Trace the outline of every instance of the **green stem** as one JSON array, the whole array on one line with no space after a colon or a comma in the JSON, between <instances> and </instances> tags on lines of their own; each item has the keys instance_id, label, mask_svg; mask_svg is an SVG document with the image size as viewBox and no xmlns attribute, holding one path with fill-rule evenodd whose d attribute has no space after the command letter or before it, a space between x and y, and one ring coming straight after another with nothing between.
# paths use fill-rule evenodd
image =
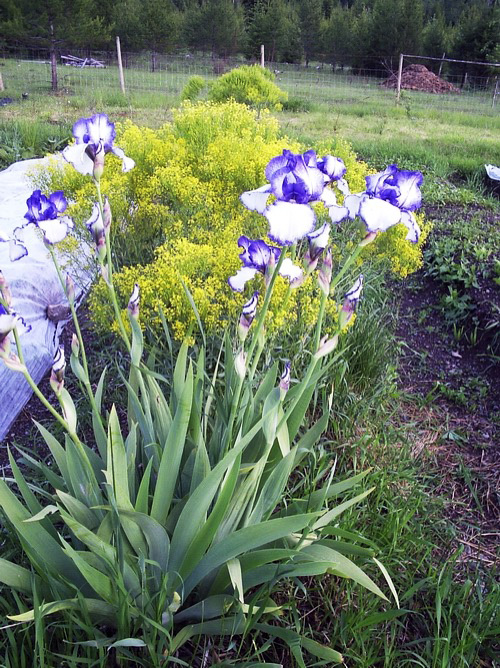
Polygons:
<instances>
[{"instance_id":1,"label":"green stem","mask_svg":"<svg viewBox=\"0 0 500 668\"><path fill-rule=\"evenodd\" d=\"M49 248L61 285L69 304L76 333L82 355L82 359L85 376L83 383L89 399L92 408L96 416L101 421L101 425L104 427L100 413L97 406L91 385L87 359L84 343L77 315L73 300L68 297L65 281L63 279L62 273L53 248L50 246Z\"/></svg>"},{"instance_id":2,"label":"green stem","mask_svg":"<svg viewBox=\"0 0 500 668\"><path fill-rule=\"evenodd\" d=\"M357 258L362 250L362 246L358 244L353 251L346 261L342 268L333 279L330 285L330 293L332 293L337 285L343 277L352 264Z\"/></svg>"},{"instance_id":3,"label":"green stem","mask_svg":"<svg viewBox=\"0 0 500 668\"><path fill-rule=\"evenodd\" d=\"M113 282L113 273L110 234L108 230L105 235L106 243L107 273L108 273L106 282L121 336L130 354L131 349L131 344L128 336L121 316L121 312L119 307ZM98 200L101 216L104 221L104 210L102 196L100 187L100 183L94 180L96 188Z\"/></svg>"},{"instance_id":4,"label":"green stem","mask_svg":"<svg viewBox=\"0 0 500 668\"><path fill-rule=\"evenodd\" d=\"M280 254L269 284L267 288L264 302L259 314L248 353L248 362L251 363L254 352L259 339L260 334L264 325L265 320L274 288L275 283L281 267L285 258L284 248Z\"/></svg>"},{"instance_id":5,"label":"green stem","mask_svg":"<svg viewBox=\"0 0 500 668\"><path fill-rule=\"evenodd\" d=\"M71 433L67 422L50 403L34 381L29 372L26 366L18 333L15 327L13 331L14 334L17 350L18 357L26 370L22 372L26 380L30 386L33 392L47 409L68 433Z\"/></svg>"},{"instance_id":6,"label":"green stem","mask_svg":"<svg viewBox=\"0 0 500 668\"><path fill-rule=\"evenodd\" d=\"M322 291L321 296L320 307L314 340L314 347L313 354L318 350L321 337L321 330L325 312L326 304L328 297L326 293Z\"/></svg>"}]
</instances>

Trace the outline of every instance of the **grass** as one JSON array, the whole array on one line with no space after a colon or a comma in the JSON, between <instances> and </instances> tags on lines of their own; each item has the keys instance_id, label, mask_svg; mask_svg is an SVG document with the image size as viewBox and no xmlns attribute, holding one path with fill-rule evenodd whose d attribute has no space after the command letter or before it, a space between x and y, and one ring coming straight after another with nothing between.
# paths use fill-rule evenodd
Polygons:
<instances>
[{"instance_id":1,"label":"grass","mask_svg":"<svg viewBox=\"0 0 500 668\"><path fill-rule=\"evenodd\" d=\"M491 563L470 552L463 540L465 530L481 529L478 512L484 505L477 475L460 456L456 468L448 467L447 448L466 440L444 407L417 397L404 395L396 386L397 345L392 332L396 315L394 304L378 293L356 323L353 343L358 351L347 374L340 370L334 382L341 388L334 397L331 429L315 459L310 461L294 484L312 489L321 475L335 466L338 474L374 467L365 486L377 485L362 508L345 514L339 529L367 535L396 583L401 609L392 602L382 606L374 597L350 586L339 587L334 576L292 583L279 594L290 602L285 614L290 626L344 653L347 666L384 668L401 667L441 668L496 667L500 594ZM408 93L397 108L389 94L369 82L354 86L338 76L326 95L324 86L306 112L299 105L278 115L285 133L306 141L328 140L334 132L350 140L358 154L376 168L395 161L403 167L423 170L426 176L424 195L434 207L459 207L458 214L480 205L494 214L498 205L485 189L483 163L500 164L499 117L472 95L452 98L457 110L440 110L443 98ZM6 162L47 152L65 140L76 117L102 109L114 118L130 117L136 122L157 127L167 120L185 82L195 71L155 73L142 72L140 81L126 71L131 91L126 98L116 89L114 69L80 71L60 68L65 92L56 96L47 93L47 69L43 64L7 62L2 68L8 94L18 98L29 84L29 98L4 108L0 131ZM80 627L72 619L28 627L6 628L0 641L8 668L33 665L33 656L40 666L63 665L55 653L66 654L64 666L109 665L105 650L67 645L93 637L94 629ZM285 649L256 634L239 651L240 660L261 656L291 666L296 665ZM282 85L299 101L315 87L314 70L301 78L292 70L282 74ZM9 612L26 604L7 591L0 592L0 609ZM483 225L480 211L468 222L467 237L473 245L486 231L474 235L472 230ZM192 666L203 653L229 648L216 643L193 648ZM232 665L238 652L233 646L225 663L214 661L212 665ZM6 558L15 548L5 534L2 545ZM484 116L465 110L475 99ZM383 578L373 563L369 573L383 585ZM387 323L382 335L374 323ZM442 229L454 230L442 221Z\"/></svg>"}]
</instances>

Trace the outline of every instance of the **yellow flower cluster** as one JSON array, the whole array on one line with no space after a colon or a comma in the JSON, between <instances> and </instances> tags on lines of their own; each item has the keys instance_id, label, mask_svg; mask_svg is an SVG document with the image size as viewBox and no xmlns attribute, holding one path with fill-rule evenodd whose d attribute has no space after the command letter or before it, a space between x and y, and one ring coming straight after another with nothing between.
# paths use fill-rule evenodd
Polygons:
<instances>
[{"instance_id":1,"label":"yellow flower cluster","mask_svg":"<svg viewBox=\"0 0 500 668\"><path fill-rule=\"evenodd\" d=\"M109 196L113 213L113 244L120 268L114 274L118 294L125 305L136 281L141 287L141 322L157 331L161 330L160 311L164 314L175 338L182 339L196 326L196 318L183 286L191 293L206 333L216 333L235 323L242 305L248 296L233 294L226 281L241 265L238 255L237 240L242 233L251 238L265 238L267 227L264 217L246 210L239 200L239 194L264 184L264 169L269 160L287 148L297 153L309 149L280 136L278 122L266 112L259 114L244 105L231 101L224 104L206 102L197 104L187 103L173 113L173 121L156 130L138 127L130 122L117 126L117 144L136 161L136 168L126 175L122 174L120 162L109 155L101 183L102 192ZM315 277L309 277L299 289L290 291L286 280L278 278L266 326L269 332L281 330L302 336L314 327L318 315L319 291ZM403 276L417 269L421 262L421 246L429 229L424 223L421 243L414 245L403 240L407 229L398 225L382 235L364 250L363 256L387 259L393 271ZM63 170L54 167L37 179L45 191L64 190L67 198L73 202L70 213L81 227L90 214L94 191L91 179L81 176L71 167ZM365 186L366 165L358 160L347 142L336 140L315 147L318 155L333 154L344 159L351 192L360 192ZM98 327L107 329L113 318L102 280L92 289L91 312ZM342 258L353 247L353 242L340 241L344 235L335 233L334 264L341 264ZM327 306L327 325L333 332L339 307L333 298ZM263 288L263 278L258 275L247 291ZM327 219L326 208L315 204L319 220Z\"/></svg>"}]
</instances>

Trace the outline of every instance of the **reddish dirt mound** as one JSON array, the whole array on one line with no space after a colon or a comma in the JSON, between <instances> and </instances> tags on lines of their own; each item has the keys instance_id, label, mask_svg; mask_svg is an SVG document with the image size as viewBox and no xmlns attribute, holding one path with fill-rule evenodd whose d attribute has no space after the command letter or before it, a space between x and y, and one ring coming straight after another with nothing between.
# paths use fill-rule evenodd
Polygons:
<instances>
[{"instance_id":1,"label":"reddish dirt mound","mask_svg":"<svg viewBox=\"0 0 500 668\"><path fill-rule=\"evenodd\" d=\"M403 69L401 81L401 88L405 89L421 91L433 93L460 93L460 90L449 82L445 81L427 69L424 65L412 64ZM397 76L393 74L385 81L381 85L391 88L397 88Z\"/></svg>"}]
</instances>

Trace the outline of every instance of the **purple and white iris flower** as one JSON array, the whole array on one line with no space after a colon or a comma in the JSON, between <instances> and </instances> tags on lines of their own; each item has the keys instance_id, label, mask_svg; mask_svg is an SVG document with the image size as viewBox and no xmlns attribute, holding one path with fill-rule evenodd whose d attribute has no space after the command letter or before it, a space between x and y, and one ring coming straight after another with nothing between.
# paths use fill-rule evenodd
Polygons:
<instances>
[{"instance_id":1,"label":"purple and white iris flower","mask_svg":"<svg viewBox=\"0 0 500 668\"><path fill-rule=\"evenodd\" d=\"M243 342L246 338L250 327L255 317L258 303L259 292L255 291L250 299L243 305L238 327L238 334L241 342Z\"/></svg>"},{"instance_id":2,"label":"purple and white iris flower","mask_svg":"<svg viewBox=\"0 0 500 668\"><path fill-rule=\"evenodd\" d=\"M73 227L73 220L67 216L62 215L67 207L67 201L62 191L57 191L53 193L48 197L42 194L40 190L35 190L27 200L28 211L24 216L28 222L25 225L33 224L43 231L45 243L51 245L58 243L64 239Z\"/></svg>"},{"instance_id":3,"label":"purple and white iris flower","mask_svg":"<svg viewBox=\"0 0 500 668\"><path fill-rule=\"evenodd\" d=\"M239 197L245 207L252 211L256 211L266 217L270 225L269 236L273 241L282 245L291 245L313 231L315 220L315 214L309 203L322 200L328 208L336 206L335 195L331 189L325 187L326 183L335 179L340 179L346 171L342 161L332 156L325 156L318 162L315 151L310 150L302 154L297 154L285 149L281 155L270 160L264 173L269 183L255 190L245 192ZM267 204L270 194L277 198L271 205Z\"/></svg>"},{"instance_id":4,"label":"purple and white iris flower","mask_svg":"<svg viewBox=\"0 0 500 668\"><path fill-rule=\"evenodd\" d=\"M16 328L19 335L30 332L31 330L31 326L26 324L23 318L7 308L0 302L0 356L4 361L12 357L10 351L10 333Z\"/></svg>"},{"instance_id":5,"label":"purple and white iris flower","mask_svg":"<svg viewBox=\"0 0 500 668\"><path fill-rule=\"evenodd\" d=\"M277 262L281 253L281 249L267 244L262 240L252 240L245 236L241 236L238 240L238 246L244 250L239 256L244 266L233 276L229 278L228 282L231 288L237 292L242 292L245 286L246 282L254 278L257 273L262 273L264 276ZM289 258L285 258L282 263L279 272L280 275L288 278L292 286L297 285L302 278L303 273L301 268L293 264Z\"/></svg>"},{"instance_id":6,"label":"purple and white iris flower","mask_svg":"<svg viewBox=\"0 0 500 668\"><path fill-rule=\"evenodd\" d=\"M0 242L9 242L9 255L10 261L16 261L24 257L29 253L20 236L22 235L22 227L18 227L13 230L12 235L5 235L0 230Z\"/></svg>"},{"instance_id":7,"label":"purple and white iris flower","mask_svg":"<svg viewBox=\"0 0 500 668\"><path fill-rule=\"evenodd\" d=\"M357 215L363 220L369 233L384 231L399 223L403 223L409 229L406 239L414 243L418 241L420 234L420 229L413 212L420 207L422 198L420 188L423 181L423 174L418 171L398 170L397 165L390 165L384 171L366 177L366 190L361 193L347 196L344 201L344 205L348 210L349 218L354 219Z\"/></svg>"},{"instance_id":8,"label":"purple and white iris flower","mask_svg":"<svg viewBox=\"0 0 500 668\"><path fill-rule=\"evenodd\" d=\"M355 282L349 291L345 293L343 305L339 315L339 324L340 328L344 328L350 321L357 307L363 287L363 275L361 274Z\"/></svg>"},{"instance_id":9,"label":"purple and white iris flower","mask_svg":"<svg viewBox=\"0 0 500 668\"><path fill-rule=\"evenodd\" d=\"M73 126L73 135L75 139L75 143L65 148L63 152L64 159L73 165L78 172L85 175L93 175L95 179L99 180L104 163L105 154L111 152L122 160L122 172L129 172L135 165L135 161L126 156L123 150L113 144L116 134L114 123L110 122L106 114L97 114L91 117L79 119Z\"/></svg>"}]
</instances>

